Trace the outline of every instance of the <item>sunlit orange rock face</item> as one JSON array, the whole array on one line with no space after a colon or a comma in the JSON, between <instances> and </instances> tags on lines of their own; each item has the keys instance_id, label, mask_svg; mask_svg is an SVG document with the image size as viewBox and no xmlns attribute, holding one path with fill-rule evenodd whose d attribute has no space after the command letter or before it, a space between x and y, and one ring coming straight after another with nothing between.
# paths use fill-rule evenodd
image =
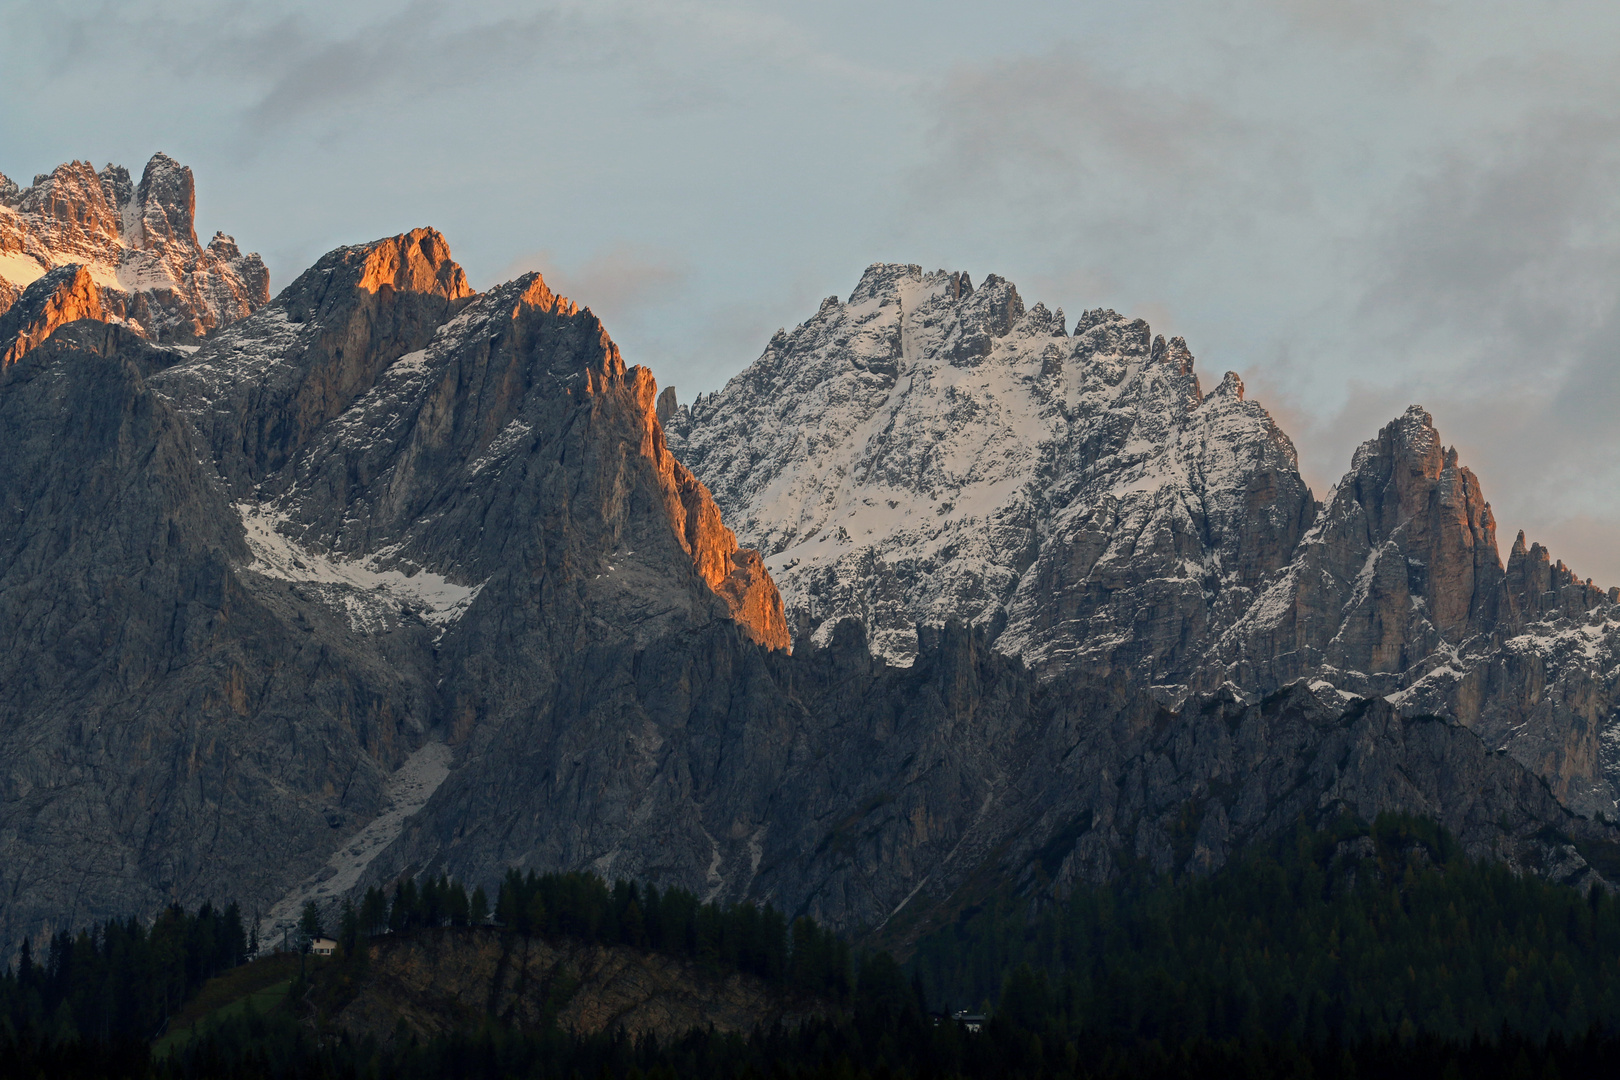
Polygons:
<instances>
[{"instance_id":1,"label":"sunlit orange rock face","mask_svg":"<svg viewBox=\"0 0 1620 1080\"><path fill-rule=\"evenodd\" d=\"M21 300L28 288L49 272L69 265L83 266L99 290L102 310L142 336L158 342L192 342L255 311L269 300L268 272L257 254L243 254L231 237L218 232L205 247L194 232L195 188L191 170L161 153L150 159L137 185L124 167L109 165L99 173L87 162L73 161L37 178L25 189L0 175L0 313Z\"/></svg>"},{"instance_id":2,"label":"sunlit orange rock face","mask_svg":"<svg viewBox=\"0 0 1620 1080\"><path fill-rule=\"evenodd\" d=\"M727 604L735 618L756 642L771 648L786 649L791 645L782 599L757 550L740 548L732 530L723 523L720 511L707 488L669 452L655 406L657 385L649 370L639 366L630 369L625 378L641 412L640 421L645 432L641 451L652 461L665 485L667 510L701 577Z\"/></svg>"},{"instance_id":3,"label":"sunlit orange rock face","mask_svg":"<svg viewBox=\"0 0 1620 1080\"><path fill-rule=\"evenodd\" d=\"M432 228L419 228L408 233L356 249L362 253L358 266L357 289L370 293L401 291L440 296L453 301L471 297L474 293L461 267L452 259L448 244L442 235Z\"/></svg>"},{"instance_id":4,"label":"sunlit orange rock face","mask_svg":"<svg viewBox=\"0 0 1620 1080\"><path fill-rule=\"evenodd\" d=\"M670 453L657 412L658 387L652 373L642 366L626 366L620 352L592 314L552 291L538 273L524 282L508 317L521 326L538 314L594 328L599 361L585 369L583 383L593 413L599 412L603 431L617 431L634 438L637 454L652 472L665 517L702 581L724 601L732 616L754 642L775 649L790 649L791 641L780 595L757 551L741 548L706 487ZM428 230L419 230L408 237L424 237L418 242L423 253L430 251L428 235L441 246L442 238ZM416 274L420 281L447 281L443 271L423 269ZM448 247L433 246L436 257L448 258ZM388 256L378 255L377 265L386 266Z\"/></svg>"},{"instance_id":5,"label":"sunlit orange rock face","mask_svg":"<svg viewBox=\"0 0 1620 1080\"><path fill-rule=\"evenodd\" d=\"M106 316L101 301L101 291L83 266L72 265L55 270L36 281L0 318L0 367L14 363L30 350L39 345L61 325L81 319L103 320Z\"/></svg>"},{"instance_id":6,"label":"sunlit orange rock face","mask_svg":"<svg viewBox=\"0 0 1620 1080\"><path fill-rule=\"evenodd\" d=\"M732 530L723 523L720 511L707 488L670 453L657 412L658 385L650 371L640 366L626 367L616 346L603 335L604 356L600 369L587 371L586 391L618 402L639 436L639 452L657 476L666 516L702 580L725 602L732 615L754 641L775 650L792 647L782 599L757 550L740 548ZM537 275L529 293L537 304L572 316L576 308L570 301L553 295Z\"/></svg>"}]
</instances>

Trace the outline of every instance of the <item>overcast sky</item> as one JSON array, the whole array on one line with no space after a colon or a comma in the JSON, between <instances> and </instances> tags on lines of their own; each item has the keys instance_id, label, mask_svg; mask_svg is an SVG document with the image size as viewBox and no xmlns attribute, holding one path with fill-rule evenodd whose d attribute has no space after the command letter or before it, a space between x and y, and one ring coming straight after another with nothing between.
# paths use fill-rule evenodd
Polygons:
<instances>
[{"instance_id":1,"label":"overcast sky","mask_svg":"<svg viewBox=\"0 0 1620 1080\"><path fill-rule=\"evenodd\" d=\"M630 363L645 363L684 400L716 388L758 355L773 329L803 321L825 294L845 295L874 260L1001 274L1052 308L1112 307L1187 338L1207 385L1234 369L1291 433L1319 498L1346 468L1353 447L1415 401L1479 475L1500 522L1504 552L1519 527L1601 585L1620 584L1620 8L1606 1L1276 0L728 3L595 0L589 3L75 2L0 0L0 170L21 183L73 157L139 166L161 149L195 169L200 233L222 229L265 257L278 289L327 249L431 224L441 230L480 289L533 267L604 318Z\"/></svg>"}]
</instances>

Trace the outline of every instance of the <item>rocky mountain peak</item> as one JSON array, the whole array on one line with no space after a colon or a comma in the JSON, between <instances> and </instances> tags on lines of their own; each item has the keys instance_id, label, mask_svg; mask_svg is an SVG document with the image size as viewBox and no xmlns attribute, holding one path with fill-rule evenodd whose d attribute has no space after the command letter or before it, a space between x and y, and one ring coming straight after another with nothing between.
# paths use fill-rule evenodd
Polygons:
<instances>
[{"instance_id":1,"label":"rocky mountain peak","mask_svg":"<svg viewBox=\"0 0 1620 1080\"><path fill-rule=\"evenodd\" d=\"M1320 507L1299 477L1292 443L1232 374L1204 396L1187 344L1112 312L1087 312L1075 333L999 277L874 266L846 303L826 303L717 394L684 406L617 348L599 319L529 275L478 295L432 229L334 251L259 309L181 350L142 339L127 325L78 319L0 371L0 619L15 632L0 656L0 729L14 731L0 814L11 866L0 939L47 933L64 911L95 918L226 896L276 913L426 870L491 884L508 868L579 869L682 885L710 899L757 899L856 929L958 909L963 884L1001 878L1041 890L1106 879L1126 860L1167 873L1212 870L1245 844L1293 826L1392 809L1437 816L1473 851L1582 886L1598 880L1573 844L1614 840L1613 827L1573 816L1612 804L1617 615L1536 545L1517 544L1507 570L1492 562L1494 526L1469 474L1420 412L1388 424ZM15 307L17 320L58 298L92 299L88 267L59 275Z\"/></svg>"},{"instance_id":2,"label":"rocky mountain peak","mask_svg":"<svg viewBox=\"0 0 1620 1080\"><path fill-rule=\"evenodd\" d=\"M0 367L15 363L29 350L39 345L61 326L79 319L104 320L108 317L101 304L101 290L84 266L69 264L52 270L29 285L18 301L0 316Z\"/></svg>"},{"instance_id":3,"label":"rocky mountain peak","mask_svg":"<svg viewBox=\"0 0 1620 1080\"><path fill-rule=\"evenodd\" d=\"M118 204L102 183L91 162L75 160L57 167L52 173L36 176L30 188L20 194L17 204L18 211L50 220L60 227L64 238L86 242L94 238L116 238L122 230Z\"/></svg>"},{"instance_id":4,"label":"rocky mountain peak","mask_svg":"<svg viewBox=\"0 0 1620 1080\"><path fill-rule=\"evenodd\" d=\"M994 337L1002 337L1011 332L1012 328L1025 313L1025 307L1014 285L998 275L989 274L974 295L973 300L982 307L986 328Z\"/></svg>"},{"instance_id":5,"label":"rocky mountain peak","mask_svg":"<svg viewBox=\"0 0 1620 1080\"><path fill-rule=\"evenodd\" d=\"M1224 395L1233 398L1238 401L1244 400L1245 387L1241 378L1236 372L1227 371L1221 382L1212 394Z\"/></svg>"},{"instance_id":6,"label":"rocky mountain peak","mask_svg":"<svg viewBox=\"0 0 1620 1080\"><path fill-rule=\"evenodd\" d=\"M964 272L926 274L913 264L870 266L846 303L826 303L800 328L775 336L759 359L717 394L669 414L670 443L711 488L742 543L761 548L799 637L828 646L841 619L865 623L874 652L901 665L917 656L917 627L960 616L982 628L998 651L1020 658L1043 679L1118 677L1175 696L1230 684L1265 695L1305 678L1349 695L1385 697L1403 713L1452 716L1542 775L1571 807L1612 811L1620 794L1620 753L1598 739L1620 713L1620 589L1601 590L1520 537L1503 566L1495 515L1474 472L1444 443L1429 413L1415 404L1356 450L1347 473L1319 505L1300 477L1294 446L1233 372L1205 396L1187 343L1109 309L1086 309L1065 338L1041 304L1023 312L1011 285L991 274L976 290Z\"/></svg>"},{"instance_id":7,"label":"rocky mountain peak","mask_svg":"<svg viewBox=\"0 0 1620 1080\"><path fill-rule=\"evenodd\" d=\"M196 248L198 242L195 230L195 185L192 171L159 151L148 161L137 189L141 228L150 242L182 243Z\"/></svg>"},{"instance_id":8,"label":"rocky mountain peak","mask_svg":"<svg viewBox=\"0 0 1620 1080\"><path fill-rule=\"evenodd\" d=\"M281 471L309 442L318 430L372 388L383 371L401 356L422 350L446 322L470 303L475 295L441 234L425 228L371 243L340 248L322 257L261 310L217 335L221 348L171 377L188 383L195 400L219 405L207 423L225 474L241 490L253 488Z\"/></svg>"},{"instance_id":9,"label":"rocky mountain peak","mask_svg":"<svg viewBox=\"0 0 1620 1080\"><path fill-rule=\"evenodd\" d=\"M1138 585L1165 572L1190 578L1203 605L1207 571L1188 569L1208 545L1225 551L1220 563L1247 583L1280 562L1315 506L1295 467L1293 448L1260 407L1231 394L1205 409L1186 342L1155 339L1147 323L1102 310L1085 313L1071 338L1044 303L1027 309L1013 284L992 273L975 289L962 271L925 274L915 265L878 264L868 268L845 304L827 304L796 330L774 338L760 359L717 395L672 412L667 425L677 452L712 489L743 542L762 550L798 631L824 643L842 618L866 622L876 652L905 663L916 649L916 626L954 613L1001 628L1000 645L1042 664L1116 636L1093 632L1049 598L1071 589L1126 616ZM1048 566L1040 557L1045 543L1065 550L1095 513L1115 523L1122 514L1147 533L1114 554L1100 536ZM1140 564L1117 579L1102 571L1131 551ZM1189 460L1214 445L1223 447L1219 469ZM1244 516L1258 513L1282 538L1242 525ZM1087 581L1094 575L1115 585L1106 591Z\"/></svg>"},{"instance_id":10,"label":"rocky mountain peak","mask_svg":"<svg viewBox=\"0 0 1620 1080\"><path fill-rule=\"evenodd\" d=\"M1501 568L1495 533L1495 519L1472 470L1458 466L1455 450L1447 451L1434 428L1431 415L1416 405L1356 451L1351 473L1337 491L1337 500L1351 502L1365 515L1370 545L1395 541L1423 572L1412 580L1436 627L1447 636L1460 633L1472 620L1493 614Z\"/></svg>"},{"instance_id":11,"label":"rocky mountain peak","mask_svg":"<svg viewBox=\"0 0 1620 1080\"><path fill-rule=\"evenodd\" d=\"M441 234L430 228L421 228L391 239L363 246L364 254L358 268L357 288L370 292L389 290L413 292L440 297L453 302L471 297L474 293L462 269L451 257L449 246Z\"/></svg>"},{"instance_id":12,"label":"rocky mountain peak","mask_svg":"<svg viewBox=\"0 0 1620 1080\"><path fill-rule=\"evenodd\" d=\"M206 249L199 245L194 226L195 190L191 170L160 153L150 160L138 185L132 184L127 168L110 164L98 173L89 162L72 161L36 178L29 188L0 193L0 312L16 301L28 286L52 268L73 264L85 267L100 290L102 310L153 341L193 341L252 312L268 300L268 274L257 254L242 254L232 238L219 233Z\"/></svg>"}]
</instances>

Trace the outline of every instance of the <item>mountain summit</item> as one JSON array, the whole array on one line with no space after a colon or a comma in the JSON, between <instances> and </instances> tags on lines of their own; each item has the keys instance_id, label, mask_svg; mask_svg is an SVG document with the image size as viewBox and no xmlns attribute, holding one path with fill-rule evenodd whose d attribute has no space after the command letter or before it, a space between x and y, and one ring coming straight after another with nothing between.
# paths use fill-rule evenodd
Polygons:
<instances>
[{"instance_id":1,"label":"mountain summit","mask_svg":"<svg viewBox=\"0 0 1620 1080\"><path fill-rule=\"evenodd\" d=\"M1615 684L1614 602L1521 543L1502 568L1479 485L1415 410L1363 447L1346 479L1319 505L1300 481L1289 441L1232 375L1205 394L1185 345L1108 311L1088 312L1071 334L1061 313L1025 307L1010 282L877 266L714 398L681 408L643 366L629 366L599 320L532 274L477 293L432 228L330 251L274 298L185 335L127 314L137 295L98 284L90 260L44 270L0 324L0 618L11 632L0 660L0 941L179 904L234 898L276 921L404 875L445 873L490 887L509 869L575 869L682 886L708 901L767 901L842 929L906 935L995 881L1046 894L1136 868L1203 874L1278 830L1395 810L1435 817L1472 853L1579 886L1602 883L1620 832L1608 823ZM94 223L107 206L139 207L142 237L184 237L190 175L153 166L144 194L113 202L90 172L50 220Z\"/></svg>"},{"instance_id":2,"label":"mountain summit","mask_svg":"<svg viewBox=\"0 0 1620 1080\"><path fill-rule=\"evenodd\" d=\"M12 320L27 341L40 340L55 326L79 316L117 321L152 341L188 343L249 314L268 300L268 272L257 254L242 254L232 238L217 232L205 248L195 233L195 188L192 171L161 152L149 160L137 185L126 168L110 164L98 174L88 162L73 161L37 177L26 189L0 175L0 316L17 307Z\"/></svg>"},{"instance_id":3,"label":"mountain summit","mask_svg":"<svg viewBox=\"0 0 1620 1080\"><path fill-rule=\"evenodd\" d=\"M1304 678L1362 697L1385 697L1410 714L1450 715L1545 777L1573 808L1613 815L1620 802L1620 719L1620 589L1600 590L1520 538L1504 566L1480 482L1443 443L1427 412L1415 406L1355 452L1350 472L1318 504L1300 476L1293 444L1231 371L1206 394L1185 341L1154 336L1146 323L1103 310L1085 312L1069 333L1060 312L1025 306L1014 285L992 274L975 289L968 275L884 263L869 267L845 303L830 296L804 325L776 335L758 360L714 395L667 409L670 444L705 482L745 543L759 547L782 590L790 623L804 640L825 642L844 619L867 625L875 651L897 665L913 661L920 627L961 617L983 627L994 647L1044 677L1122 677L1173 702L1230 684L1264 696Z\"/></svg>"}]
</instances>

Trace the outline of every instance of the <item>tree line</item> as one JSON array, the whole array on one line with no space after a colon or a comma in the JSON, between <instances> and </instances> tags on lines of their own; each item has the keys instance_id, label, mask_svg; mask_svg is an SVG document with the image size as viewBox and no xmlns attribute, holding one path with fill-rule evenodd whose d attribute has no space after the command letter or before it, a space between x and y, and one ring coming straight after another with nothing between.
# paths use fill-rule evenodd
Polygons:
<instances>
[{"instance_id":1,"label":"tree line","mask_svg":"<svg viewBox=\"0 0 1620 1080\"><path fill-rule=\"evenodd\" d=\"M169 1016L183 1005L207 980L243 962L255 946L235 903L221 909L206 903L194 914L175 906L168 907L148 926L136 919L111 920L73 934L62 930L51 937L43 961L36 960L30 942L25 939L16 963L0 973L0 1030L10 1040L26 1036L57 1041L148 1039L160 1034Z\"/></svg>"},{"instance_id":2,"label":"tree line","mask_svg":"<svg viewBox=\"0 0 1620 1080\"><path fill-rule=\"evenodd\" d=\"M1596 1029L1573 1041L1556 1035L1542 1042L1512 1033L1460 1042L1424 1035L1314 1044L1266 1038L1240 1039L1138 1040L1104 1030L1057 1035L1043 1025L1045 1018L1003 1004L979 1034L929 1014L915 984L907 986L894 962L870 958L861 965L850 1010L787 1029L780 1027L741 1035L697 1029L667 1040L610 1033L581 1036L560 1029L514 1030L488 1025L427 1040L398 1039L386 1045L319 1031L292 1009L244 1013L225 1020L167 1059L156 1061L140 1047L99 1044L28 1045L16 1048L14 1059L28 1075L177 1080L212 1078L457 1078L461 1080L759 1080L764 1076L802 1080L1184 1080L1240 1076L1256 1080L1461 1080L1506 1080L1607 1075L1620 1066L1620 1038Z\"/></svg>"},{"instance_id":3,"label":"tree line","mask_svg":"<svg viewBox=\"0 0 1620 1080\"><path fill-rule=\"evenodd\" d=\"M681 1077L1122 1077L1504 1077L1591 1075L1620 1063L1620 906L1602 889L1581 892L1466 857L1454 839L1432 822L1386 814L1370 824L1347 818L1322 831L1300 828L1234 860L1210 878L1178 882L1133 875L1044 904L1008 888L918 942L904 967L883 951L860 954L807 920L788 920L768 907L706 905L684 890L605 882L589 874L507 874L487 909L499 932L563 936L672 952L794 986L821 987L843 1007L797 1028L731 1036L701 1030L669 1041L503 1029L495 1023L433 1039L377 1045L313 1025L297 998L264 1015L249 1012L222 1022L161 1063L85 1029L76 1043L8 1040L12 1057L47 1075L214 1076L441 1076L674 1080ZM456 925L463 905L471 926L479 897L447 877L400 882L344 913L353 935ZM971 1033L941 1013L982 1002L991 1014L981 1033Z\"/></svg>"},{"instance_id":4,"label":"tree line","mask_svg":"<svg viewBox=\"0 0 1620 1080\"><path fill-rule=\"evenodd\" d=\"M1205 1039L1274 1040L1306 1045L1430 1037L1462 1043L1508 1032L1540 1045L1551 1037L1576 1040L1593 1028L1620 1032L1620 903L1599 886L1586 893L1464 855L1457 841L1432 821L1388 814L1369 825L1349 818L1324 831L1297 829L1207 878L1188 882L1148 879L1080 890L1032 915L1030 900L1005 891L919 943L913 963L931 998L967 1006L989 999L1053 1039L1103 1030L1125 1040L1160 1040L1170 1046Z\"/></svg>"},{"instance_id":5,"label":"tree line","mask_svg":"<svg viewBox=\"0 0 1620 1080\"><path fill-rule=\"evenodd\" d=\"M369 888L357 906L345 900L336 930L341 953L357 957L363 938L441 927L473 927L492 921L503 932L577 938L590 943L615 944L691 958L714 971L738 970L807 994L845 1001L852 985L849 944L808 917L789 921L772 905L704 903L687 890L619 881L611 886L592 873L523 874L512 869L501 882L493 909L484 890L445 876L399 879L389 894L379 887ZM257 926L246 928L237 903L221 908L205 903L195 914L171 905L148 926L138 919L114 920L74 933L60 931L49 940L42 962L25 939L15 965L0 971L0 1040L37 1042L147 1040L161 1035L167 1021L211 978L249 960L258 951ZM303 946L327 933L318 908L306 904L299 925Z\"/></svg>"},{"instance_id":6,"label":"tree line","mask_svg":"<svg viewBox=\"0 0 1620 1080\"><path fill-rule=\"evenodd\" d=\"M500 883L493 910L481 885L469 893L463 883L444 875L419 882L409 878L396 882L391 899L379 886L368 889L357 909L344 905L338 941L352 952L360 937L428 928L478 926L490 919L509 932L634 947L693 959L713 970L737 970L803 993L843 1001L851 989L851 954L847 942L806 916L791 921L773 905L704 903L688 890L620 880L611 885L590 872L524 873L511 868ZM312 936L321 933L318 913L307 907L305 933Z\"/></svg>"}]
</instances>

